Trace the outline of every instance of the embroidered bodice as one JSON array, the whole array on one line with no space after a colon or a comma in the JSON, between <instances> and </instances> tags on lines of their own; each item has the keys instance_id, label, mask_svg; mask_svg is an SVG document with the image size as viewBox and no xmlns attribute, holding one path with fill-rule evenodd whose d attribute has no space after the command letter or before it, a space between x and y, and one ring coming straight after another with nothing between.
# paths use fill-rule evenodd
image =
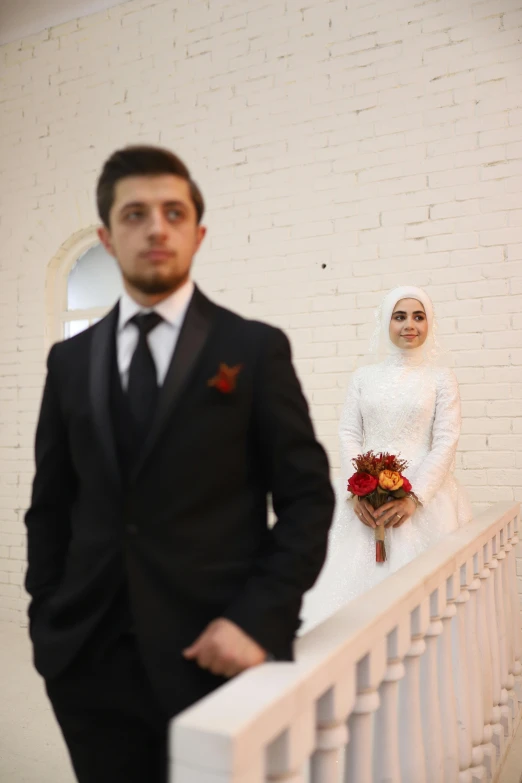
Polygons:
<instances>
[{"instance_id":1,"label":"embroidered bodice","mask_svg":"<svg viewBox=\"0 0 522 783\"><path fill-rule=\"evenodd\" d=\"M406 474L422 504L428 503L440 487L452 469L460 431L460 401L457 381L454 374L449 368L437 367L424 363L409 362L397 357L390 357L383 362L358 369L353 375L341 417L340 427L342 476L348 478L353 471L351 460L360 452L370 450L391 452L409 461L409 468Z\"/></svg>"}]
</instances>

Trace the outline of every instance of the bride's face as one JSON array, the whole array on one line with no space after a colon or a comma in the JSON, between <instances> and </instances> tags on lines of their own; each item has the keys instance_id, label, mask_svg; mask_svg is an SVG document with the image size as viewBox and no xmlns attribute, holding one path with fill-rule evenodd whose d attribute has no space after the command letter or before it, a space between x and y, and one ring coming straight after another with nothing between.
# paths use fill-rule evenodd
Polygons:
<instances>
[{"instance_id":1,"label":"bride's face","mask_svg":"<svg viewBox=\"0 0 522 783\"><path fill-rule=\"evenodd\" d=\"M390 340L401 349L410 349L420 347L425 341L428 334L428 323L423 305L418 301L414 299L402 299L397 302L392 314L389 329Z\"/></svg>"}]
</instances>

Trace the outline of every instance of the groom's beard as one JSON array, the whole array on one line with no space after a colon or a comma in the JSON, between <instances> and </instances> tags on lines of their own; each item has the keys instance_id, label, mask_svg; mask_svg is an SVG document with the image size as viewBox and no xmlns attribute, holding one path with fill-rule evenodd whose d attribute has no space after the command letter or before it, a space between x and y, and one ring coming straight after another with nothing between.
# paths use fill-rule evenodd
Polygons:
<instances>
[{"instance_id":1,"label":"groom's beard","mask_svg":"<svg viewBox=\"0 0 522 783\"><path fill-rule=\"evenodd\" d=\"M189 278L189 270L181 278L175 269L169 274L163 273L159 271L151 275L138 274L131 275L122 272L124 280L134 289L146 295L157 295L168 294L180 288Z\"/></svg>"}]
</instances>

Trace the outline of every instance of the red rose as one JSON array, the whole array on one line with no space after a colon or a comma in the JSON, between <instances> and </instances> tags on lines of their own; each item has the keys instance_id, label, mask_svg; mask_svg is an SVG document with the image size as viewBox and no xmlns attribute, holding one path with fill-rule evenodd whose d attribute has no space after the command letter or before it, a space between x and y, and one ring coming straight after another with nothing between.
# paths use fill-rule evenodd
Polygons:
<instances>
[{"instance_id":1,"label":"red rose","mask_svg":"<svg viewBox=\"0 0 522 783\"><path fill-rule=\"evenodd\" d=\"M402 489L406 492L411 492L412 488L412 486L408 479L402 475L403 481Z\"/></svg>"},{"instance_id":2,"label":"red rose","mask_svg":"<svg viewBox=\"0 0 522 783\"><path fill-rule=\"evenodd\" d=\"M223 393L227 394L233 391L233 385L229 379L225 377L220 377L215 381L214 387L219 391Z\"/></svg>"},{"instance_id":3,"label":"red rose","mask_svg":"<svg viewBox=\"0 0 522 783\"><path fill-rule=\"evenodd\" d=\"M353 494L360 497L367 495L376 489L378 482L377 478L367 473L356 473L348 480L348 490Z\"/></svg>"}]
</instances>

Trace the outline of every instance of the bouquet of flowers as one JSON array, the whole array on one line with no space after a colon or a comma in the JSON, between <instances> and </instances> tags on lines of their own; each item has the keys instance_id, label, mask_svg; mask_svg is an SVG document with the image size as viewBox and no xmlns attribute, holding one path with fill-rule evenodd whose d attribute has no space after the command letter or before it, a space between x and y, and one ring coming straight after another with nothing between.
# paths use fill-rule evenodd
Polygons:
<instances>
[{"instance_id":1,"label":"bouquet of flowers","mask_svg":"<svg viewBox=\"0 0 522 783\"><path fill-rule=\"evenodd\" d=\"M356 457L352 462L356 471L348 481L348 489L353 495L365 500L375 509L394 499L410 497L419 503L407 478L403 475L408 466L407 462L394 455L383 453L375 454L372 450ZM375 529L376 553L376 562L381 563L386 561L385 534L385 525L378 525Z\"/></svg>"}]
</instances>

